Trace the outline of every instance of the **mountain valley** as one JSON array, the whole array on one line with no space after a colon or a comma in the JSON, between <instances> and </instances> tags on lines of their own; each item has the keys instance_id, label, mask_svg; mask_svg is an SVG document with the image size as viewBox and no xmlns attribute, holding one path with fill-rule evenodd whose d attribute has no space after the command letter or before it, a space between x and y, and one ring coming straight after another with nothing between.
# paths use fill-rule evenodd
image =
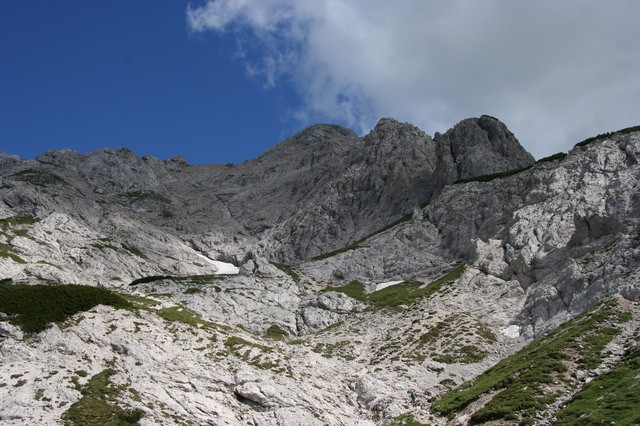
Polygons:
<instances>
[{"instance_id":1,"label":"mountain valley","mask_svg":"<svg viewBox=\"0 0 640 426\"><path fill-rule=\"evenodd\" d=\"M68 150L50 151L32 160L0 152L0 422L8 424L412 425L427 424L640 424L638 343L640 322L640 126L597 136L577 144L571 151L535 161L503 123L491 116L465 119L444 134L428 135L413 125L385 118L365 137L335 125L313 125L242 165L191 165L179 157L166 160L137 156L127 148L99 150L86 154Z\"/></svg>"}]
</instances>

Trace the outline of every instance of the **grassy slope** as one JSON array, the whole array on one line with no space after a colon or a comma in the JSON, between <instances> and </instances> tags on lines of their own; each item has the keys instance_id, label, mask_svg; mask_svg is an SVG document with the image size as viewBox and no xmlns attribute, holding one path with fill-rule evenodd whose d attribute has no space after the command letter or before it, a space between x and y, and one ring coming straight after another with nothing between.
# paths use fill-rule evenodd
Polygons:
<instances>
[{"instance_id":1,"label":"grassy slope","mask_svg":"<svg viewBox=\"0 0 640 426\"><path fill-rule=\"evenodd\" d=\"M640 348L636 347L628 352L620 363L610 372L595 379L584 387L557 415L559 425L573 425L577 424L586 425L606 424L627 425L640 425Z\"/></svg>"},{"instance_id":2,"label":"grassy slope","mask_svg":"<svg viewBox=\"0 0 640 426\"><path fill-rule=\"evenodd\" d=\"M358 281L353 281L341 287L327 287L324 292L332 291L341 292L355 299L371 305L375 307L398 309L402 306L407 306L415 303L422 298L431 296L439 290L444 285L452 282L456 280L461 276L465 269L465 265L460 265L441 277L430 283L425 287L423 282L415 281L408 281L400 284L387 287L369 294L365 294L364 285Z\"/></svg>"},{"instance_id":3,"label":"grassy slope","mask_svg":"<svg viewBox=\"0 0 640 426\"><path fill-rule=\"evenodd\" d=\"M534 342L515 354L503 360L474 380L445 395L433 403L432 410L447 416L452 417L482 396L496 392L490 401L472 415L472 423L480 423L492 420L505 420L516 421L526 424L533 422L534 415L561 397L563 390L552 385L562 382L570 388L579 385L568 373L570 368L592 369L599 365L603 357L601 353L603 349L619 332L616 324L629 319L619 311L615 301L609 301L564 324L548 335Z\"/></svg>"}]
</instances>

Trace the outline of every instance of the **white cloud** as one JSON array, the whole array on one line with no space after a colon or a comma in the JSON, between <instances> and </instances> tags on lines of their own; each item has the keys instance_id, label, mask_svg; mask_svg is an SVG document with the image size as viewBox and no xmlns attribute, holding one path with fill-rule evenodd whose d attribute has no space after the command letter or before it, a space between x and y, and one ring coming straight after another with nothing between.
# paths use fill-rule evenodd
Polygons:
<instances>
[{"instance_id":1,"label":"white cloud","mask_svg":"<svg viewBox=\"0 0 640 426\"><path fill-rule=\"evenodd\" d=\"M261 59L247 64L249 73L260 77L267 88L285 80L293 82L303 102L294 115L303 122L332 121L346 124L361 132L368 130L383 115L414 123L428 132L443 131L462 119L486 113L501 118L535 156L540 156L567 149L581 139L597 133L637 124L640 118L640 49L636 48L640 40L640 2L633 0L602 1L598 0L542 0L531 2L520 0L402 0L395 2L383 0L215 0L186 11L191 30L250 32Z\"/></svg>"}]
</instances>

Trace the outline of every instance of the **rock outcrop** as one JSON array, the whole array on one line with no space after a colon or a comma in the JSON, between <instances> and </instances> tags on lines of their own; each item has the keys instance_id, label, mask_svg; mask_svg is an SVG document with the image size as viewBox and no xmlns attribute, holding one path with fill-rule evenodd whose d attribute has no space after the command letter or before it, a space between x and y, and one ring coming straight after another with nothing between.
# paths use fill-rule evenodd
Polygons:
<instances>
[{"instance_id":1,"label":"rock outcrop","mask_svg":"<svg viewBox=\"0 0 640 426\"><path fill-rule=\"evenodd\" d=\"M0 159L0 285L72 283L101 286L126 296L131 305L126 310L98 305L32 336L15 325L17 317L0 311L0 363L0 420L8 424L53 423L68 419L94 379L112 383L112 394L102 401L128 415L144 415L143 424L381 424L410 415L423 422L441 421L430 407L431 401L479 374L558 325L611 298L624 308L629 321L608 348L618 357L632 346L639 320L640 206L637 195L640 170L640 131L626 131L602 137L562 155L536 162L499 120L486 116L466 120L433 139L412 125L385 118L364 138L338 126L318 125L307 129L242 165L190 165L181 159L139 158L126 148L83 154L67 150L51 151L32 161L1 153ZM560 403L540 414L540 419L552 419ZM587 373L595 377L608 369L598 365ZM414 406L408 397L410 389L420 396Z\"/></svg>"}]
</instances>

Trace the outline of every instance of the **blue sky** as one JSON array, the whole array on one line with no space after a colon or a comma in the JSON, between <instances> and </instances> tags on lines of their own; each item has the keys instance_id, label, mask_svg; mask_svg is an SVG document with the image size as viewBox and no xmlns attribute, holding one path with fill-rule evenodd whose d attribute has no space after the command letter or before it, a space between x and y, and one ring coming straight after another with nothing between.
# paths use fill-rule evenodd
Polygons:
<instances>
[{"instance_id":1,"label":"blue sky","mask_svg":"<svg viewBox=\"0 0 640 426\"><path fill-rule=\"evenodd\" d=\"M181 154L192 163L238 163L255 156L304 127L321 121L347 125L363 135L382 117L388 116L415 124L428 133L443 132L464 118L488 114L502 119L536 158L569 149L578 141L592 135L640 123L640 25L640 2L633 0L541 0L534 2L506 0L401 0L392 3L387 0L118 0L104 1L56 0L1 0L0 5L0 150L30 158L51 149L70 148L85 152L98 148L128 146L140 155L151 154L162 159Z\"/></svg>"},{"instance_id":2,"label":"blue sky","mask_svg":"<svg viewBox=\"0 0 640 426\"><path fill-rule=\"evenodd\" d=\"M98 148L128 146L140 155L151 154L162 159L181 154L193 163L212 162L217 163L240 162L257 155L296 129L293 123L284 122L287 106L295 102L295 93L282 86L268 90L247 75L243 63L234 58L235 37L212 34L195 34L188 29L186 19L187 1L127 0L93 1L4 0L0 2L0 150L27 158L32 158L50 149L69 148L85 152Z\"/></svg>"}]
</instances>

